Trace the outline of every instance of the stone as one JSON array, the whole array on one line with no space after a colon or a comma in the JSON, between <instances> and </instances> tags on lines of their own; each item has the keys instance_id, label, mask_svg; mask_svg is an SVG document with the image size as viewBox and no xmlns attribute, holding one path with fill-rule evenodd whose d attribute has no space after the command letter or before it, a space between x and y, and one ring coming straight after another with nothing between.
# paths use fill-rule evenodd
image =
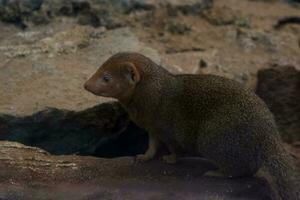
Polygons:
<instances>
[{"instance_id":1,"label":"stone","mask_svg":"<svg viewBox=\"0 0 300 200\"><path fill-rule=\"evenodd\" d=\"M279 128L281 134L284 140L289 142L294 141L300 140L300 134L299 136L300 128L300 92L300 71L292 66L275 66L268 69L260 70L257 75L258 79L256 90L256 92L266 103L274 115Z\"/></svg>"},{"instance_id":2,"label":"stone","mask_svg":"<svg viewBox=\"0 0 300 200\"><path fill-rule=\"evenodd\" d=\"M78 23L82 25L91 25L95 27L104 26L109 29L117 28L123 26L123 20L121 14L126 15L133 12L144 11L152 11L166 6L171 13L182 13L186 15L191 14L198 14L212 6L212 0L194 0L182 1L178 0L174 1L166 0L162 1L150 0L99 0L101 1L93 0L73 0L67 1L53 0L27 0L23 1L0 1L0 20L13 23L25 29L32 23L36 25L41 24L47 24L53 19L58 16L66 16L78 18Z\"/></svg>"},{"instance_id":3,"label":"stone","mask_svg":"<svg viewBox=\"0 0 300 200\"><path fill-rule=\"evenodd\" d=\"M27 27L26 23L23 22L31 15L31 14L37 10L39 10L43 2L43 0L25 0L21 1L15 0L4 0L0 2L0 20L13 23L24 29L25 28Z\"/></svg>"},{"instance_id":4,"label":"stone","mask_svg":"<svg viewBox=\"0 0 300 200\"><path fill-rule=\"evenodd\" d=\"M156 8L157 4L155 1L151 0L118 0L114 0L112 1L111 1L113 5L117 5L123 13L127 14L132 12L135 11L148 11L153 10Z\"/></svg>"},{"instance_id":5,"label":"stone","mask_svg":"<svg viewBox=\"0 0 300 200\"><path fill-rule=\"evenodd\" d=\"M30 33L25 35L18 32L15 33L17 42L13 40L2 40L0 43L0 57L4 60L8 59L7 64L3 63L4 67L1 68L0 79L0 90L3 95L0 98L0 113L16 115L29 115L49 107L79 111L98 104L104 102L110 101L111 99L101 97L97 97L87 92L82 88L85 81L107 58L116 53L122 51L135 51L144 54L159 64L161 59L157 51L143 44L131 30L130 28L122 28L111 30L107 30L103 27L95 28L88 26L80 26L75 24L66 29L64 24L62 27L56 26L57 31L49 33Z\"/></svg>"},{"instance_id":6,"label":"stone","mask_svg":"<svg viewBox=\"0 0 300 200\"><path fill-rule=\"evenodd\" d=\"M164 0L159 2L163 5L166 5L169 10L171 11L168 11L172 13L176 12L175 13L179 12L186 15L190 15L199 14L205 10L206 10L212 7L213 3L213 0L188 0L184 1L178 0Z\"/></svg>"},{"instance_id":7,"label":"stone","mask_svg":"<svg viewBox=\"0 0 300 200\"><path fill-rule=\"evenodd\" d=\"M136 35L133 34L129 27L124 27L126 28L121 28L113 30L114 31L109 31L102 35L98 40L93 42L90 46L91 51L89 51L87 58L90 59L91 63L95 63L98 67L105 60L99 58L100 57L106 58L110 55L123 51L134 51L139 52L151 58L154 62L159 63L162 61L157 51L151 48L146 46L141 42L139 40ZM97 60L94 58L98 58Z\"/></svg>"},{"instance_id":8,"label":"stone","mask_svg":"<svg viewBox=\"0 0 300 200\"><path fill-rule=\"evenodd\" d=\"M198 199L225 199L232 200L245 199L254 200L263 199L270 200L270 188L265 180L256 177L235 179L215 178L204 177L201 175L214 167L205 160L192 158L180 159L179 163L174 165L169 165L157 160L141 164L135 162L134 157L122 157L110 159L92 157L88 156L65 155L57 156L50 155L46 152L38 148L29 147L13 142L0 141L0 199L30 199L34 200L41 199L72 199L76 200L83 199L120 199L124 200L177 199L189 200Z\"/></svg>"},{"instance_id":9,"label":"stone","mask_svg":"<svg viewBox=\"0 0 300 200\"><path fill-rule=\"evenodd\" d=\"M248 52L252 52L258 48L262 48L266 51L272 53L277 51L279 42L277 38L262 30L251 30L240 28L239 27L236 31L235 38L236 41L243 51ZM233 36L233 35L234 34L230 35Z\"/></svg>"},{"instance_id":10,"label":"stone","mask_svg":"<svg viewBox=\"0 0 300 200\"><path fill-rule=\"evenodd\" d=\"M166 24L165 29L172 34L179 35L183 35L189 33L191 30L191 28L184 24L182 23L170 22Z\"/></svg>"},{"instance_id":11,"label":"stone","mask_svg":"<svg viewBox=\"0 0 300 200\"><path fill-rule=\"evenodd\" d=\"M250 23L250 18L246 16L243 16L241 12L238 12L234 10L229 7L225 6L221 7L213 7L212 9L208 9L203 12L202 15L208 22L214 25L220 26L221 25L231 25L233 24L240 27L250 27L251 21Z\"/></svg>"}]
</instances>

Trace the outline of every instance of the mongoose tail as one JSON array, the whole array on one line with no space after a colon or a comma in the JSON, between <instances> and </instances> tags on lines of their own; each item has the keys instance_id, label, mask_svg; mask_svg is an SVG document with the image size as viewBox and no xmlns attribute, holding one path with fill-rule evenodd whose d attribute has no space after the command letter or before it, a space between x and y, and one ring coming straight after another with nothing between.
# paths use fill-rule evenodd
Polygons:
<instances>
[{"instance_id":1,"label":"mongoose tail","mask_svg":"<svg viewBox=\"0 0 300 200\"><path fill-rule=\"evenodd\" d=\"M272 151L276 151L276 153L266 157L265 160L265 165L272 178L276 188L275 189L277 190L281 200L300 200L300 186L299 188L300 183L299 174L298 176L296 168L291 157L281 144L277 148Z\"/></svg>"}]
</instances>

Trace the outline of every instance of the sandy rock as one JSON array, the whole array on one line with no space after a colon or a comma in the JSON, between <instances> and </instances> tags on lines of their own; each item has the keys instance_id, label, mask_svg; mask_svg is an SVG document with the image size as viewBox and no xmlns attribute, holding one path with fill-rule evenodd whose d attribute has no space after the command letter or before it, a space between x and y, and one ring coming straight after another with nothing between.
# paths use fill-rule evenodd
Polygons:
<instances>
[{"instance_id":1,"label":"sandy rock","mask_svg":"<svg viewBox=\"0 0 300 200\"><path fill-rule=\"evenodd\" d=\"M165 27L167 31L171 33L172 34L182 35L186 34L191 31L191 28L186 25L182 23L181 23L169 22L171 23L167 23L166 27Z\"/></svg>"},{"instance_id":2,"label":"sandy rock","mask_svg":"<svg viewBox=\"0 0 300 200\"><path fill-rule=\"evenodd\" d=\"M203 12L202 15L206 20L212 24L217 25L230 25L234 24L238 26L245 27L250 27L251 21L250 23L250 18L246 16L243 16L243 14L234 10L229 7L225 6L221 7L214 7Z\"/></svg>"},{"instance_id":3,"label":"sandy rock","mask_svg":"<svg viewBox=\"0 0 300 200\"><path fill-rule=\"evenodd\" d=\"M161 1L161 4L166 5L167 5L171 13L172 12L176 13L178 12L182 13L186 15L191 14L198 14L209 8L211 8L213 4L213 0L188 0L184 1L176 0L165 0Z\"/></svg>"},{"instance_id":4,"label":"sandy rock","mask_svg":"<svg viewBox=\"0 0 300 200\"><path fill-rule=\"evenodd\" d=\"M41 54L49 54L53 55L54 54L69 53L76 52L77 48L81 45L88 42L88 35L91 30L90 28L77 26L72 29L67 31L62 31L50 36L43 37L45 38L37 39L36 36L44 33L34 32L20 32L16 33L16 37L18 37L22 44L12 44L0 46L0 50L5 56L9 58L24 57L33 57L37 56ZM48 35L47 32L43 34Z\"/></svg>"},{"instance_id":5,"label":"sandy rock","mask_svg":"<svg viewBox=\"0 0 300 200\"><path fill-rule=\"evenodd\" d=\"M63 25L60 30L53 33L43 33L31 42L23 42L26 38L17 36L18 41L15 45L13 40L4 40L0 44L0 57L4 60L8 61L1 63L0 84L0 91L7 94L0 97L0 112L14 114L30 114L45 109L45 107L54 107L59 109L82 110L110 99L97 97L87 92L82 88L85 81L107 58L116 53L122 51L134 51L142 53L148 56L156 62L160 64L160 57L156 50L148 47L139 41L129 28L122 28L109 31L102 27L97 29L87 26L81 26L75 25L65 30ZM18 35L21 33L14 33Z\"/></svg>"},{"instance_id":6,"label":"sandy rock","mask_svg":"<svg viewBox=\"0 0 300 200\"><path fill-rule=\"evenodd\" d=\"M227 37L229 38L227 39L235 40L242 50L248 53L262 48L265 50L263 51L273 52L277 51L278 47L278 42L279 44L278 38L265 32L261 30L250 30L241 28L237 28L235 32L228 32Z\"/></svg>"},{"instance_id":7,"label":"sandy rock","mask_svg":"<svg viewBox=\"0 0 300 200\"><path fill-rule=\"evenodd\" d=\"M177 165L171 165L165 164L159 161L153 161L143 164L136 163L132 157L123 157L111 159L107 159L91 157L71 156L52 156L39 149L27 147L16 143L0 141L0 198L5 199L76 199L115 199L132 200L144 199L148 200L153 199L199 199L199 197L206 199L217 199L234 200L246 198L255 200L262 199L270 199L270 191L265 181L255 178L249 178L234 180L218 178L207 178L200 176L213 167L202 159L182 159Z\"/></svg>"},{"instance_id":8,"label":"sandy rock","mask_svg":"<svg viewBox=\"0 0 300 200\"><path fill-rule=\"evenodd\" d=\"M168 69L172 72L177 74L181 73L200 74L213 74L229 78L239 82L245 85L246 87L252 78L249 71L241 68L238 70L234 70L228 66L224 65L220 59L221 56L219 51L215 49L209 50L204 50L200 48L191 48L189 49L179 49L179 52L170 52L162 58L162 64Z\"/></svg>"},{"instance_id":9,"label":"sandy rock","mask_svg":"<svg viewBox=\"0 0 300 200\"><path fill-rule=\"evenodd\" d=\"M91 62L96 62L94 63L98 65L97 66L103 62L104 60L98 58L104 57L107 58L108 56L116 53L122 51L134 51L139 52L147 56L159 64L161 59L156 50L153 49L146 46L142 43L139 40L132 32L129 28L121 28L116 30L108 32L107 32L99 37L97 42L97 39L93 42L89 48L94 49L90 51L89 50L88 59L91 59ZM94 59L97 57L97 60Z\"/></svg>"}]
</instances>

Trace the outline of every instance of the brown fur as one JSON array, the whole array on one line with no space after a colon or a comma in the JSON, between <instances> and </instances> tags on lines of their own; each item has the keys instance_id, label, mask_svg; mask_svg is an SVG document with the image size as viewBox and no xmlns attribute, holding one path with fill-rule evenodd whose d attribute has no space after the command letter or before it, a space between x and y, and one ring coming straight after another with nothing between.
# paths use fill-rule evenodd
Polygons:
<instances>
[{"instance_id":1,"label":"brown fur","mask_svg":"<svg viewBox=\"0 0 300 200\"><path fill-rule=\"evenodd\" d=\"M296 192L295 175L295 169L288 154L283 147L272 115L263 101L251 91L244 88L237 82L217 76L209 75L173 75L144 56L136 53L120 53L109 58L85 84L85 88L97 95L117 98L128 112L132 120L149 132L149 147L145 154L138 155L137 160L146 161L153 158L160 144L167 145L171 155L164 156L164 160L169 163L175 163L178 155L201 155L211 160L217 164L224 175L230 177L253 176L262 166L266 166L275 180L280 197L285 200L289 199L293 200L300 199ZM103 74L108 74L111 78L107 83L103 83Z\"/></svg>"}]
</instances>

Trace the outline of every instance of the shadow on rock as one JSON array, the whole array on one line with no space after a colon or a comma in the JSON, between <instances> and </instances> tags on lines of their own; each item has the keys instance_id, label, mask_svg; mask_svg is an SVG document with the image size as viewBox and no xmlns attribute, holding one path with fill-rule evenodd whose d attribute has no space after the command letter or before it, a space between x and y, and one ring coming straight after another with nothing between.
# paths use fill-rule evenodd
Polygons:
<instances>
[{"instance_id":1,"label":"shadow on rock","mask_svg":"<svg viewBox=\"0 0 300 200\"><path fill-rule=\"evenodd\" d=\"M35 146L43 149L52 154L65 154L92 155L102 157L132 156L145 151L147 144L147 137L145 132L129 120L127 114L118 103L105 103L88 109L78 112L50 108L36 113L30 116L21 117L6 115L0 115L0 140L16 141L29 146Z\"/></svg>"}]
</instances>

